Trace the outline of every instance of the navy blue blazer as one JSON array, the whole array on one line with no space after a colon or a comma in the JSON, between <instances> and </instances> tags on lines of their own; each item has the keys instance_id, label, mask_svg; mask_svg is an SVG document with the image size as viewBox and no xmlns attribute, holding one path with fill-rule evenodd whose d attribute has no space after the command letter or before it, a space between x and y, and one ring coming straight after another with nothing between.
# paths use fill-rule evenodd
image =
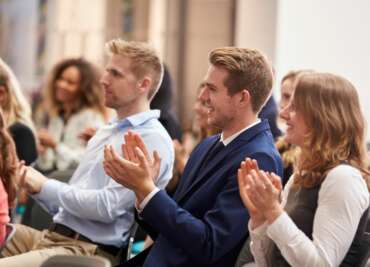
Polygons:
<instances>
[{"instance_id":1,"label":"navy blue blazer","mask_svg":"<svg viewBox=\"0 0 370 267\"><path fill-rule=\"evenodd\" d=\"M275 148L274 143L267 120L264 120L241 134L228 145L202 168L200 166L207 153L220 136L209 137L195 148L188 161L173 200L163 191L158 192L149 202L141 214L143 220L158 232L158 236L145 261L144 266L166 267L171 266L210 266L217 267L234 266L239 252L248 235L247 224L249 217L246 209L243 205L238 192L237 171L242 160L248 157L256 159L261 169L274 172L282 177L283 171L282 163L279 154Z\"/></svg>"}]
</instances>

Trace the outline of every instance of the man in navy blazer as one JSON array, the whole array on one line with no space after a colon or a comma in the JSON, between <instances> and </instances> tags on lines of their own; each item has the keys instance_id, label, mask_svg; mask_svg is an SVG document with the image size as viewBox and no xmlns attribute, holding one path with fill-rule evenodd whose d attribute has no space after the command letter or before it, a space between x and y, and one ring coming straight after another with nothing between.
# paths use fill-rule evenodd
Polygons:
<instances>
[{"instance_id":1,"label":"man in navy blazer","mask_svg":"<svg viewBox=\"0 0 370 267\"><path fill-rule=\"evenodd\" d=\"M282 175L282 163L279 155L274 146L273 138L267 120L259 121L257 114L271 93L273 77L271 67L267 60L259 51L232 47L214 49L209 56L210 65L204 80L200 96L208 105L208 123L223 130L221 134L207 138L194 149L188 161L173 200L165 192L155 187L153 180L157 171L158 155L152 161L138 135L131 133L126 138L134 141L124 149L126 159L120 158L111 147L106 147L104 167L107 173L114 179L135 192L139 216L147 226L151 227L151 233L156 233L154 244L142 263L140 254L122 266L153 266L157 267L178 266L223 266L234 266L239 252L248 235L247 224L249 216L240 199L236 174L241 162L247 157L256 159L261 169Z\"/></svg>"}]
</instances>

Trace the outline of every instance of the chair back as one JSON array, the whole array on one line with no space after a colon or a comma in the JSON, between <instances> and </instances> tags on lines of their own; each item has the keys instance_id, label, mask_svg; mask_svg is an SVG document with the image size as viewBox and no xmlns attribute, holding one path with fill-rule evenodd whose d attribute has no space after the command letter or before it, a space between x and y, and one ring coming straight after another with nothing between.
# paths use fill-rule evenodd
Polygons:
<instances>
[{"instance_id":1,"label":"chair back","mask_svg":"<svg viewBox=\"0 0 370 267\"><path fill-rule=\"evenodd\" d=\"M370 266L366 264L368 263L370 256L370 233L366 232L365 232L363 237L361 251L360 253L361 257L361 261L359 267L365 267Z\"/></svg>"},{"instance_id":2,"label":"chair back","mask_svg":"<svg viewBox=\"0 0 370 267\"><path fill-rule=\"evenodd\" d=\"M41 266L42 267L66 267L64 266L73 267L111 267L111 263L106 259L101 257L95 256L94 257L90 256L83 256L63 255L58 255L50 258L45 261Z\"/></svg>"}]
</instances>

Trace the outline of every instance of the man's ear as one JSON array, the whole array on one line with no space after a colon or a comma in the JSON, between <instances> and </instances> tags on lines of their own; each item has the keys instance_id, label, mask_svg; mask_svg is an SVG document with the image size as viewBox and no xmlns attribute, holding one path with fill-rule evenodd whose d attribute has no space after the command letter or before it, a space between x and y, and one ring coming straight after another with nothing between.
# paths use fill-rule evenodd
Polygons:
<instances>
[{"instance_id":1,"label":"man's ear","mask_svg":"<svg viewBox=\"0 0 370 267\"><path fill-rule=\"evenodd\" d=\"M139 82L139 89L140 91L148 93L148 92L150 89L152 85L152 78L148 76L146 76L140 81Z\"/></svg>"},{"instance_id":2,"label":"man's ear","mask_svg":"<svg viewBox=\"0 0 370 267\"><path fill-rule=\"evenodd\" d=\"M248 90L247 89L243 89L240 93L239 104L242 106L250 105L251 103L251 96Z\"/></svg>"}]
</instances>

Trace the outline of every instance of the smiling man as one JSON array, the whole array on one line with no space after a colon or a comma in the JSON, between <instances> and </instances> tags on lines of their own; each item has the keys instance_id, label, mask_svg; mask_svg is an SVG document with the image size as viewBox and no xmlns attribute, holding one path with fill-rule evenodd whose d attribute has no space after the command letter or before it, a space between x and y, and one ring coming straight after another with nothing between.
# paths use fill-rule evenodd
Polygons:
<instances>
[{"instance_id":1,"label":"smiling man","mask_svg":"<svg viewBox=\"0 0 370 267\"><path fill-rule=\"evenodd\" d=\"M120 258L119 249L125 246L134 218L134 205L135 197L132 191L115 182L105 172L103 168L103 151L105 145L110 144L116 149L120 149L124 141L124 133L131 129L141 134L150 150L156 150L161 153L163 158L157 186L163 189L172 175L172 167L174 158L171 138L158 120L160 112L156 110L150 110L150 102L158 89L163 75L163 67L156 52L145 43L135 42L128 42L119 39L108 42L107 46L110 53L110 57L101 81L104 90L106 106L115 109L117 113L117 118L107 125L101 128L88 143L85 154L68 185L52 179L48 179L33 169L29 167L25 178L24 185L28 192L53 215L53 223L49 230L41 232L23 225L16 225L16 233L12 239L2 251L2 256L7 257L0 260L0 266L12 267L17 266L24 266L33 267L40 266L44 260L54 255L99 255L109 258L113 263Z\"/></svg>"},{"instance_id":2,"label":"smiling man","mask_svg":"<svg viewBox=\"0 0 370 267\"><path fill-rule=\"evenodd\" d=\"M259 120L257 115L271 92L273 78L271 68L265 57L256 50L228 47L212 50L209 57L210 66L204 79L200 97L206 104L208 109L208 123L223 130L221 134L208 138L196 147L189 158L173 200L155 185L146 164L134 164L115 155L113 150L106 149L105 168L112 178L134 191L139 205L139 214L143 221L149 226L155 240L152 248L122 266L153 266L159 267L182 266L234 266L238 253L248 234L247 230L248 214L239 197L236 175L241 162L247 157L256 159L261 169L282 174L282 163L273 141L268 122ZM139 157L141 152L135 149Z\"/></svg>"}]
</instances>

